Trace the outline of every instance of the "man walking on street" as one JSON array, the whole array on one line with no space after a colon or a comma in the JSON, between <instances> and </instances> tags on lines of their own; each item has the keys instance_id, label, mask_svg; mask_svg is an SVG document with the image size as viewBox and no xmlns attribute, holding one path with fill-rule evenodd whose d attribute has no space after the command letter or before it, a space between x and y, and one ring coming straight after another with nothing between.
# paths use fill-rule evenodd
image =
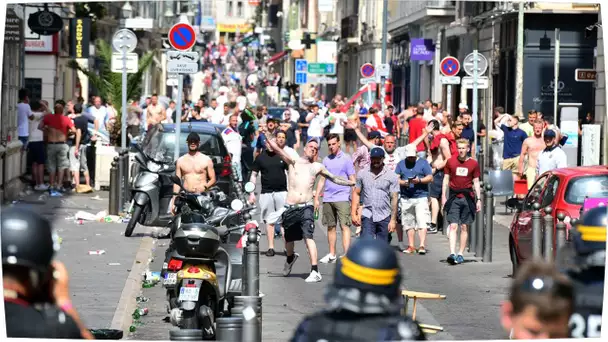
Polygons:
<instances>
[{"instance_id":1,"label":"man walking on street","mask_svg":"<svg viewBox=\"0 0 608 342\"><path fill-rule=\"evenodd\" d=\"M518 166L519 174L524 175L527 181L528 190L532 188L537 176L536 171L539 155L545 147L545 143L543 137L544 126L542 121L533 121L533 135L528 137L523 143Z\"/></svg>"},{"instance_id":2,"label":"man walking on street","mask_svg":"<svg viewBox=\"0 0 608 342\"><path fill-rule=\"evenodd\" d=\"M332 174L320 163L316 162L320 145L318 140L312 139L307 142L304 148L304 156L294 161L283 149L278 146L273 135L266 133L268 138L268 145L279 154L288 165L288 170L290 182L285 206L282 212L280 220L285 230L285 244L287 259L284 266L283 275L287 276L291 273L293 266L299 255L294 252L294 241L305 239L311 264L311 273L305 282L318 282L322 280L317 263L317 248L313 237L315 226L313 199L314 198L313 189L316 178L320 176L326 178L339 185L354 186L354 182Z\"/></svg>"},{"instance_id":3,"label":"man walking on street","mask_svg":"<svg viewBox=\"0 0 608 342\"><path fill-rule=\"evenodd\" d=\"M351 214L354 224L362 226L361 237L366 236L383 240L388 242L389 233L391 233L395 230L397 222L398 197L399 189L398 177L395 172L384 166L385 152L382 147L373 147L370 153L371 166L358 172L356 180L356 186L353 192L351 207ZM362 199L363 208L361 218L356 217L357 209Z\"/></svg>"},{"instance_id":4,"label":"man walking on street","mask_svg":"<svg viewBox=\"0 0 608 342\"><path fill-rule=\"evenodd\" d=\"M447 162L444 168L445 174L443 182L442 203L447 218L448 228L448 234L450 249L450 254L446 261L452 265L464 263L463 253L467 243L468 235L468 229L472 224L475 218L475 214L480 211L481 205L480 186L479 182L480 170L478 162L468 156L470 145L469 141L465 139L459 139L457 142L458 154L451 157ZM459 251L456 255L456 240L458 227L461 228Z\"/></svg>"},{"instance_id":5,"label":"man walking on street","mask_svg":"<svg viewBox=\"0 0 608 342\"><path fill-rule=\"evenodd\" d=\"M544 140L546 147L540 154L538 158L536 174L541 175L546 171L559 168L563 168L567 167L567 156L560 146L557 139L557 135L555 131L548 128L544 133Z\"/></svg>"},{"instance_id":6,"label":"man walking on street","mask_svg":"<svg viewBox=\"0 0 608 342\"><path fill-rule=\"evenodd\" d=\"M519 172L519 158L521 153L524 140L528 138L528 137L524 131L518 128L519 122L519 117L515 115L509 116L508 126L504 124L500 125L501 119L510 114L504 114L498 117L494 122L504 133L504 138L503 161L502 169L512 171L514 180L520 180L522 175Z\"/></svg>"},{"instance_id":7,"label":"man walking on street","mask_svg":"<svg viewBox=\"0 0 608 342\"><path fill-rule=\"evenodd\" d=\"M241 182L243 181L242 175L241 164L241 160L242 146L241 142L242 138L237 127L238 123L238 114L233 114L229 120L229 125L222 132L222 137L227 150L230 153L232 166L237 170L238 181Z\"/></svg>"},{"instance_id":8,"label":"man walking on street","mask_svg":"<svg viewBox=\"0 0 608 342\"><path fill-rule=\"evenodd\" d=\"M326 181L322 177L317 186L317 190L315 196L315 209L318 210L320 203L319 196L323 193L322 221L324 226L327 226L327 232L329 248L329 254L319 260L322 263L333 263L336 261L337 221L341 222L340 223L342 234L343 253L346 254L350 245L350 241L351 233L350 200L352 189L348 186L338 185L330 181ZM328 171L334 175L346 178L355 183L355 172L352 159L341 150L341 144L339 135L333 133L328 136L327 140L329 155L323 159L323 164Z\"/></svg>"}]
</instances>

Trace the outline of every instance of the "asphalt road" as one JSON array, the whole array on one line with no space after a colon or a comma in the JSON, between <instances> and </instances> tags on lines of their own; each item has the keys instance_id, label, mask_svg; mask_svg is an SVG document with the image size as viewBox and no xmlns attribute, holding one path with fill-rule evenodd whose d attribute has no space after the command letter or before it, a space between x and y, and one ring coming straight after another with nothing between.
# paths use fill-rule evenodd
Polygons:
<instances>
[{"instance_id":1,"label":"asphalt road","mask_svg":"<svg viewBox=\"0 0 608 342\"><path fill-rule=\"evenodd\" d=\"M416 319L421 323L442 326L445 331L427 336L433 340L506 339L499 322L499 309L501 301L506 297L510 279L511 268L508 250L508 231L505 225L509 218L501 216L494 226L493 253L493 263L485 263L469 254L465 254L466 261L463 265L451 266L444 261L449 251L447 238L442 234L429 235L427 243L428 254L424 256L400 254L399 258L403 274L403 288L413 291L437 293L447 295L444 301L427 300L418 303ZM290 339L297 324L303 317L324 308L323 294L327 285L331 283L334 265L318 265L324 281L308 285L304 280L311 270L305 247L301 242L296 244L296 250L300 256L289 278L281 275L284 259L280 241L275 248L278 254L273 257L260 256L260 286L263 293L263 341L284 341ZM139 304L141 308L148 308L149 312L136 323L136 331L128 335L127 339L142 340L167 340L172 327L167 318L165 290L160 284L154 287L143 289L142 293L147 301ZM160 271L169 240L159 240L153 251L153 259L149 267L150 271ZM328 253L326 230L318 220L315 237L319 258ZM262 237L260 248L263 254L267 247L266 237ZM325 144L320 155L327 155ZM343 250L338 242L338 254ZM342 241L339 232L338 240ZM397 240L395 235L393 245Z\"/></svg>"}]
</instances>

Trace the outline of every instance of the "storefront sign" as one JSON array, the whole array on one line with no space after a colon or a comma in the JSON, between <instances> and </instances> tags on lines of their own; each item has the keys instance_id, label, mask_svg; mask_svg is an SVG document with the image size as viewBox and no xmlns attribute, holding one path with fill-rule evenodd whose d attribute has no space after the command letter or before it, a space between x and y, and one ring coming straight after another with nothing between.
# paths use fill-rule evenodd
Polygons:
<instances>
[{"instance_id":1,"label":"storefront sign","mask_svg":"<svg viewBox=\"0 0 608 342\"><path fill-rule=\"evenodd\" d=\"M24 27L23 33L24 39L24 49L26 53L56 53L58 46L58 39L56 34L50 36L40 35L34 32L28 27ZM27 18L34 13L38 12L38 8L32 7L25 7L25 17Z\"/></svg>"},{"instance_id":2,"label":"storefront sign","mask_svg":"<svg viewBox=\"0 0 608 342\"><path fill-rule=\"evenodd\" d=\"M23 24L22 20L18 17L12 9L8 9L6 16L5 29L4 44L13 44L18 45L23 44Z\"/></svg>"},{"instance_id":3,"label":"storefront sign","mask_svg":"<svg viewBox=\"0 0 608 342\"><path fill-rule=\"evenodd\" d=\"M89 58L89 51L91 28L91 18L72 18L70 24L70 56L73 58Z\"/></svg>"},{"instance_id":4,"label":"storefront sign","mask_svg":"<svg viewBox=\"0 0 608 342\"><path fill-rule=\"evenodd\" d=\"M31 31L37 34L44 36L51 36L60 31L63 27L63 21L61 17L55 13L48 11L46 8L45 10L36 12L29 15L28 22L28 26Z\"/></svg>"},{"instance_id":5,"label":"storefront sign","mask_svg":"<svg viewBox=\"0 0 608 342\"><path fill-rule=\"evenodd\" d=\"M243 24L236 24L220 23L217 25L217 29L219 32L234 33L247 33L252 31L252 29L250 25L245 23Z\"/></svg>"},{"instance_id":6,"label":"storefront sign","mask_svg":"<svg viewBox=\"0 0 608 342\"><path fill-rule=\"evenodd\" d=\"M410 45L411 45L410 52L410 59L413 61L432 61L434 56L435 46L432 39L415 38L411 40Z\"/></svg>"}]
</instances>

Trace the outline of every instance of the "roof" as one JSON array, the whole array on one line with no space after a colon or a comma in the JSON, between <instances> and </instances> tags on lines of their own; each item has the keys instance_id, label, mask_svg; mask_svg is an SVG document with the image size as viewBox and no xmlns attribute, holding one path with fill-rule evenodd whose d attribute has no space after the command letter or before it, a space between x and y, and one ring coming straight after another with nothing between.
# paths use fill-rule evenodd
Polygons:
<instances>
[{"instance_id":1,"label":"roof","mask_svg":"<svg viewBox=\"0 0 608 342\"><path fill-rule=\"evenodd\" d=\"M217 130L221 131L227 126L206 122L188 122L184 123L181 123L181 133L187 132L188 133L193 131L194 132L200 133L213 134L217 133ZM167 132L175 132L176 124L163 124L163 129Z\"/></svg>"},{"instance_id":2,"label":"roof","mask_svg":"<svg viewBox=\"0 0 608 342\"><path fill-rule=\"evenodd\" d=\"M608 175L608 166L604 165L598 165L596 166L588 166L572 167L556 169L550 171L554 174L561 175L565 177L570 177L590 175Z\"/></svg>"}]
</instances>

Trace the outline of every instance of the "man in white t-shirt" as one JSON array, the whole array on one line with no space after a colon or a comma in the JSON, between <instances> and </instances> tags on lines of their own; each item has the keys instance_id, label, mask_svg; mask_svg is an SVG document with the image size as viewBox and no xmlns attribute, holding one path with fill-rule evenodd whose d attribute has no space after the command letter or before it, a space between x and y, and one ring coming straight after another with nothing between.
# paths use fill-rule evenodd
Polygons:
<instances>
[{"instance_id":1,"label":"man in white t-shirt","mask_svg":"<svg viewBox=\"0 0 608 342\"><path fill-rule=\"evenodd\" d=\"M108 112L106 107L102 105L101 97L95 95L94 100L94 105L88 108L88 112L94 117L96 121L96 125L95 130L106 132L106 125L108 117Z\"/></svg>"},{"instance_id":2,"label":"man in white t-shirt","mask_svg":"<svg viewBox=\"0 0 608 342\"><path fill-rule=\"evenodd\" d=\"M44 183L44 168L46 161L46 154L43 133L39 128L40 122L48 110L45 106L38 101L33 101L31 104L31 115L29 121L29 131L28 152L32 162L32 176L35 183L34 189L38 191L43 191L48 190L49 186Z\"/></svg>"},{"instance_id":3,"label":"man in white t-shirt","mask_svg":"<svg viewBox=\"0 0 608 342\"><path fill-rule=\"evenodd\" d=\"M223 108L224 104L228 102L228 94L229 90L227 87L223 86L219 88L218 93L219 91L219 95L217 98L218 108Z\"/></svg>"},{"instance_id":4,"label":"man in white t-shirt","mask_svg":"<svg viewBox=\"0 0 608 342\"><path fill-rule=\"evenodd\" d=\"M325 120L324 115L319 112L319 108L317 103L310 104L310 113L306 116L306 121L309 125L307 133L309 139L316 138L321 142L323 135L323 129L327 124L327 120Z\"/></svg>"},{"instance_id":5,"label":"man in white t-shirt","mask_svg":"<svg viewBox=\"0 0 608 342\"><path fill-rule=\"evenodd\" d=\"M241 162L242 146L242 138L238 130L238 114L234 114L230 116L228 126L222 132L222 137L224 141L226 148L231 155L232 166L236 168L239 182L243 181L242 180Z\"/></svg>"},{"instance_id":6,"label":"man in white t-shirt","mask_svg":"<svg viewBox=\"0 0 608 342\"><path fill-rule=\"evenodd\" d=\"M238 107L239 112L244 110L246 108L247 104L247 97L246 97L244 92L242 90L239 95L236 99L236 100Z\"/></svg>"},{"instance_id":7,"label":"man in white t-shirt","mask_svg":"<svg viewBox=\"0 0 608 342\"><path fill-rule=\"evenodd\" d=\"M328 122L330 126L329 134L336 134L340 137L339 141L341 144L344 140L344 125L347 119L347 115L338 111L338 109L334 112L329 114Z\"/></svg>"},{"instance_id":8,"label":"man in white t-shirt","mask_svg":"<svg viewBox=\"0 0 608 342\"><path fill-rule=\"evenodd\" d=\"M18 126L18 139L22 142L24 151L26 148L28 143L29 131L29 120L32 119L32 111L30 107L29 100L29 91L24 88L19 90L19 102L17 105L17 112L18 116L17 120Z\"/></svg>"},{"instance_id":9,"label":"man in white t-shirt","mask_svg":"<svg viewBox=\"0 0 608 342\"><path fill-rule=\"evenodd\" d=\"M216 112L217 104L217 101L214 97L212 100L211 98L210 105L207 107L206 107L202 113L202 118L211 122L213 117Z\"/></svg>"}]
</instances>

